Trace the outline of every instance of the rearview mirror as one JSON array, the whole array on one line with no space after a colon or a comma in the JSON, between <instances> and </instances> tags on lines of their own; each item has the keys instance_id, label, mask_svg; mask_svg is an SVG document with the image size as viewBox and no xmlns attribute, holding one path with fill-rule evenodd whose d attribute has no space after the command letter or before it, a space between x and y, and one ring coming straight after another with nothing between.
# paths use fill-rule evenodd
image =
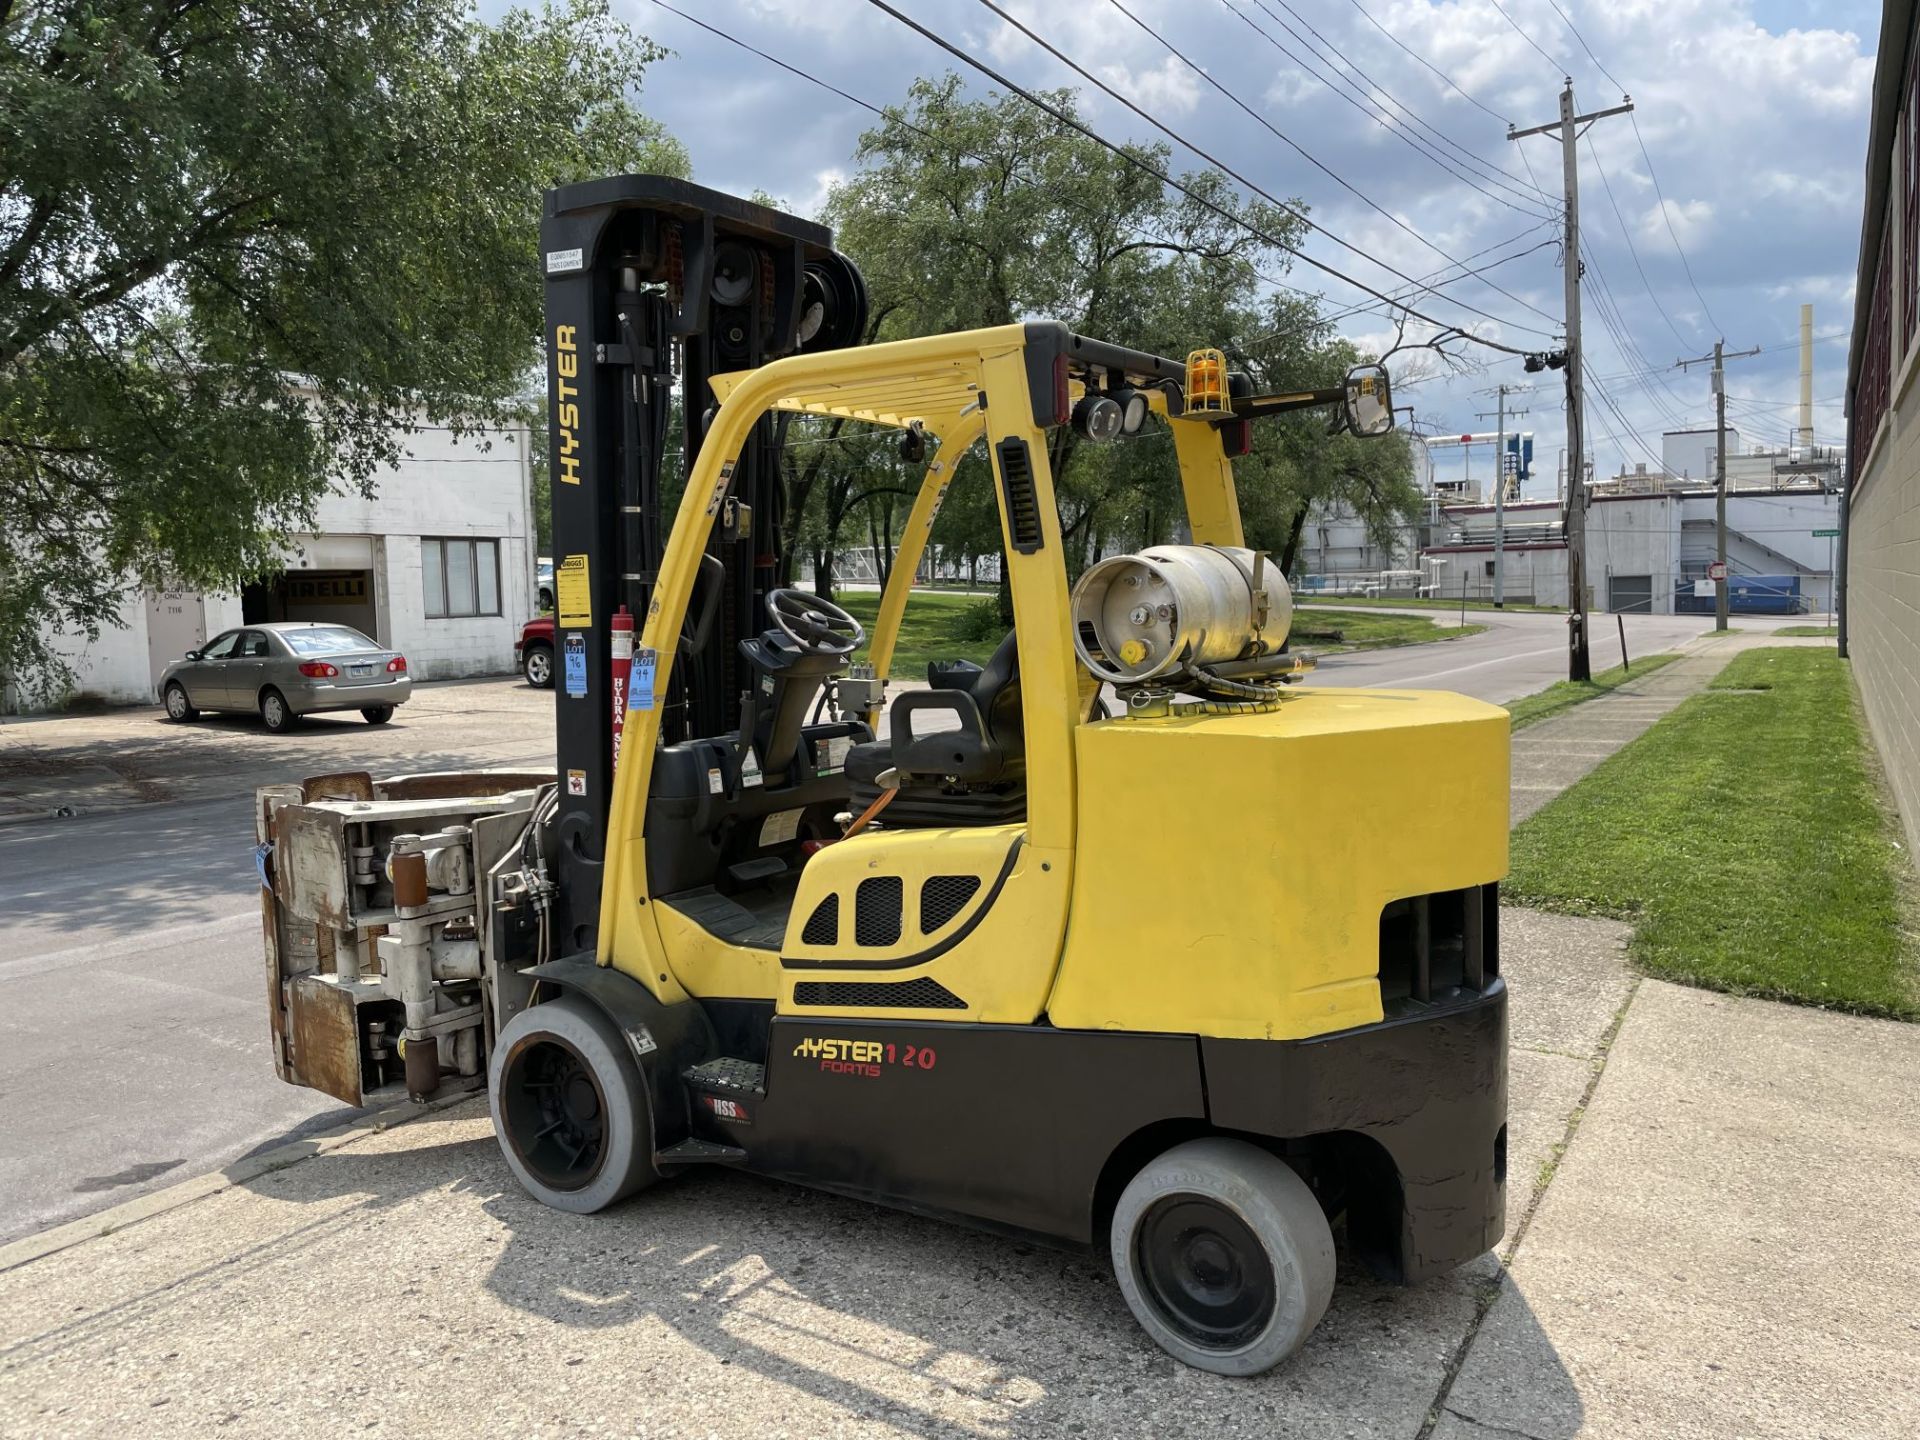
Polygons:
<instances>
[{"instance_id":1,"label":"rearview mirror","mask_svg":"<svg viewBox=\"0 0 1920 1440\"><path fill-rule=\"evenodd\" d=\"M185 653L184 658L190 661L197 661L202 659L202 652L197 649L191 649Z\"/></svg>"},{"instance_id":2,"label":"rearview mirror","mask_svg":"<svg viewBox=\"0 0 1920 1440\"><path fill-rule=\"evenodd\" d=\"M1356 436L1374 437L1388 433L1394 425L1388 373L1383 364L1358 365L1349 370L1345 383L1344 414L1347 429Z\"/></svg>"}]
</instances>

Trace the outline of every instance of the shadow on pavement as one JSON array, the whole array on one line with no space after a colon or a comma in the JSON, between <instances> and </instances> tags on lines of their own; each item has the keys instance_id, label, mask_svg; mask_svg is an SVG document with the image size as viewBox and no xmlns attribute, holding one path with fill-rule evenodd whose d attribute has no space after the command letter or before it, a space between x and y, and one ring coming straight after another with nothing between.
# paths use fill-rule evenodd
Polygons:
<instances>
[{"instance_id":1,"label":"shadow on pavement","mask_svg":"<svg viewBox=\"0 0 1920 1440\"><path fill-rule=\"evenodd\" d=\"M725 1407L739 1379L769 1380L795 1408L780 1417L791 1426L824 1405L936 1440L1022 1435L1309 1434L1415 1435L1429 1418L1448 1366L1496 1293L1510 1306L1517 1298L1490 1257L1418 1290L1381 1286L1345 1270L1330 1311L1306 1349L1285 1367L1248 1382L1188 1370L1161 1353L1134 1324L1102 1255L1062 1252L730 1171L695 1172L656 1186L601 1216L578 1217L544 1208L517 1188L501 1162L484 1118L463 1107L407 1126L402 1149L345 1148L247 1183L243 1189L297 1207L277 1220L290 1253L259 1252L275 1272L259 1283L341 1293L340 1314L302 1314L323 1358L327 1336L365 1310L406 1323L411 1341L429 1347L446 1334L473 1360L500 1365L514 1387L545 1375L563 1396L570 1366L621 1366L630 1413L577 1417L629 1428L644 1418L656 1433L683 1433L660 1407L662 1385L687 1404ZM1578 1431L1579 1397L1543 1335L1529 1383L1555 1383L1571 1403L1569 1436ZM512 1336L494 1359L471 1353L484 1336ZM763 1427L744 1419L714 1433L757 1434Z\"/></svg>"}]
</instances>

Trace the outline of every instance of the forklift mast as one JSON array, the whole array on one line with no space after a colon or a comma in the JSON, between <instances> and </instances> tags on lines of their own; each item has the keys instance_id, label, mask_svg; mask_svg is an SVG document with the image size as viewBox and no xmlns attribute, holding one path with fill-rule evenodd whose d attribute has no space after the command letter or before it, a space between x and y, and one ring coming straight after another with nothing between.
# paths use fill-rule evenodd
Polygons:
<instances>
[{"instance_id":1,"label":"forklift mast","mask_svg":"<svg viewBox=\"0 0 1920 1440\"><path fill-rule=\"evenodd\" d=\"M596 939L613 766L616 703L612 627L620 609L644 623L662 552L662 465L674 441L670 417L676 392L683 410L681 477L691 472L712 407L711 376L754 368L788 354L840 348L864 338L865 287L854 263L833 250L830 229L668 176L624 176L561 187L548 193L542 223L555 591L558 899L556 941L564 954L593 949ZM663 704L661 735L666 743L726 733L735 723L743 687L737 645L762 625L765 595L782 582L779 422L766 416L740 454L728 500L702 563L700 589ZM649 671L654 658L642 652L633 660L636 679Z\"/></svg>"}]
</instances>

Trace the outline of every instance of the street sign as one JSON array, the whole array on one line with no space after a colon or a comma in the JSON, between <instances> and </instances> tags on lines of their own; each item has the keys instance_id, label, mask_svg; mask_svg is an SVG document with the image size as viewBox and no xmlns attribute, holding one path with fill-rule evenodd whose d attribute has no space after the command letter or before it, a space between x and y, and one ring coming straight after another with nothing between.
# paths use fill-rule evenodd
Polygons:
<instances>
[{"instance_id":1,"label":"street sign","mask_svg":"<svg viewBox=\"0 0 1920 1440\"><path fill-rule=\"evenodd\" d=\"M1841 532L1836 528L1828 529L1816 529L1811 532L1813 538L1837 538Z\"/></svg>"},{"instance_id":2,"label":"street sign","mask_svg":"<svg viewBox=\"0 0 1920 1440\"><path fill-rule=\"evenodd\" d=\"M1718 582L1725 579L1727 571L1724 562L1714 561L1708 565L1708 579Z\"/></svg>"}]
</instances>

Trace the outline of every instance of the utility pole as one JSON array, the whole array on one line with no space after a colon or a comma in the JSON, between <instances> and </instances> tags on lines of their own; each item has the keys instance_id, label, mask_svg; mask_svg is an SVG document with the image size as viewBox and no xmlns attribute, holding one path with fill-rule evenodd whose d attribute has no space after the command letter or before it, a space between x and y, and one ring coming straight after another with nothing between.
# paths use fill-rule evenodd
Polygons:
<instances>
[{"instance_id":1,"label":"utility pole","mask_svg":"<svg viewBox=\"0 0 1920 1440\"><path fill-rule=\"evenodd\" d=\"M1557 131L1562 144L1565 203L1564 269L1566 346L1565 359L1569 463L1565 527L1567 543L1569 598L1569 679L1584 682L1591 678L1587 617L1584 532L1588 498L1584 478L1585 457L1580 302L1581 262L1579 244L1578 188L1576 140L1581 132L1577 127L1634 110L1629 97L1621 105L1583 115L1575 114L1572 80L1568 76L1560 97L1560 119L1524 130L1508 129L1509 141Z\"/></svg>"},{"instance_id":2,"label":"utility pole","mask_svg":"<svg viewBox=\"0 0 1920 1440\"><path fill-rule=\"evenodd\" d=\"M1505 420L1510 415L1517 417L1531 412L1524 409L1509 412L1504 405L1507 395L1522 389L1503 383L1494 388L1499 398L1495 417L1497 421L1495 498L1494 591L1493 601L1495 608L1504 608L1504 505L1507 476L1505 461ZM1487 412L1479 412L1475 418L1487 419Z\"/></svg>"},{"instance_id":3,"label":"utility pole","mask_svg":"<svg viewBox=\"0 0 1920 1440\"><path fill-rule=\"evenodd\" d=\"M1727 485L1724 362L1727 358L1744 358L1760 353L1759 346L1727 357L1723 339L1717 340L1712 355L1676 362L1681 369L1712 361L1712 386L1716 402L1716 566L1716 631L1725 632L1728 628L1727 524L1726 519Z\"/></svg>"}]
</instances>

